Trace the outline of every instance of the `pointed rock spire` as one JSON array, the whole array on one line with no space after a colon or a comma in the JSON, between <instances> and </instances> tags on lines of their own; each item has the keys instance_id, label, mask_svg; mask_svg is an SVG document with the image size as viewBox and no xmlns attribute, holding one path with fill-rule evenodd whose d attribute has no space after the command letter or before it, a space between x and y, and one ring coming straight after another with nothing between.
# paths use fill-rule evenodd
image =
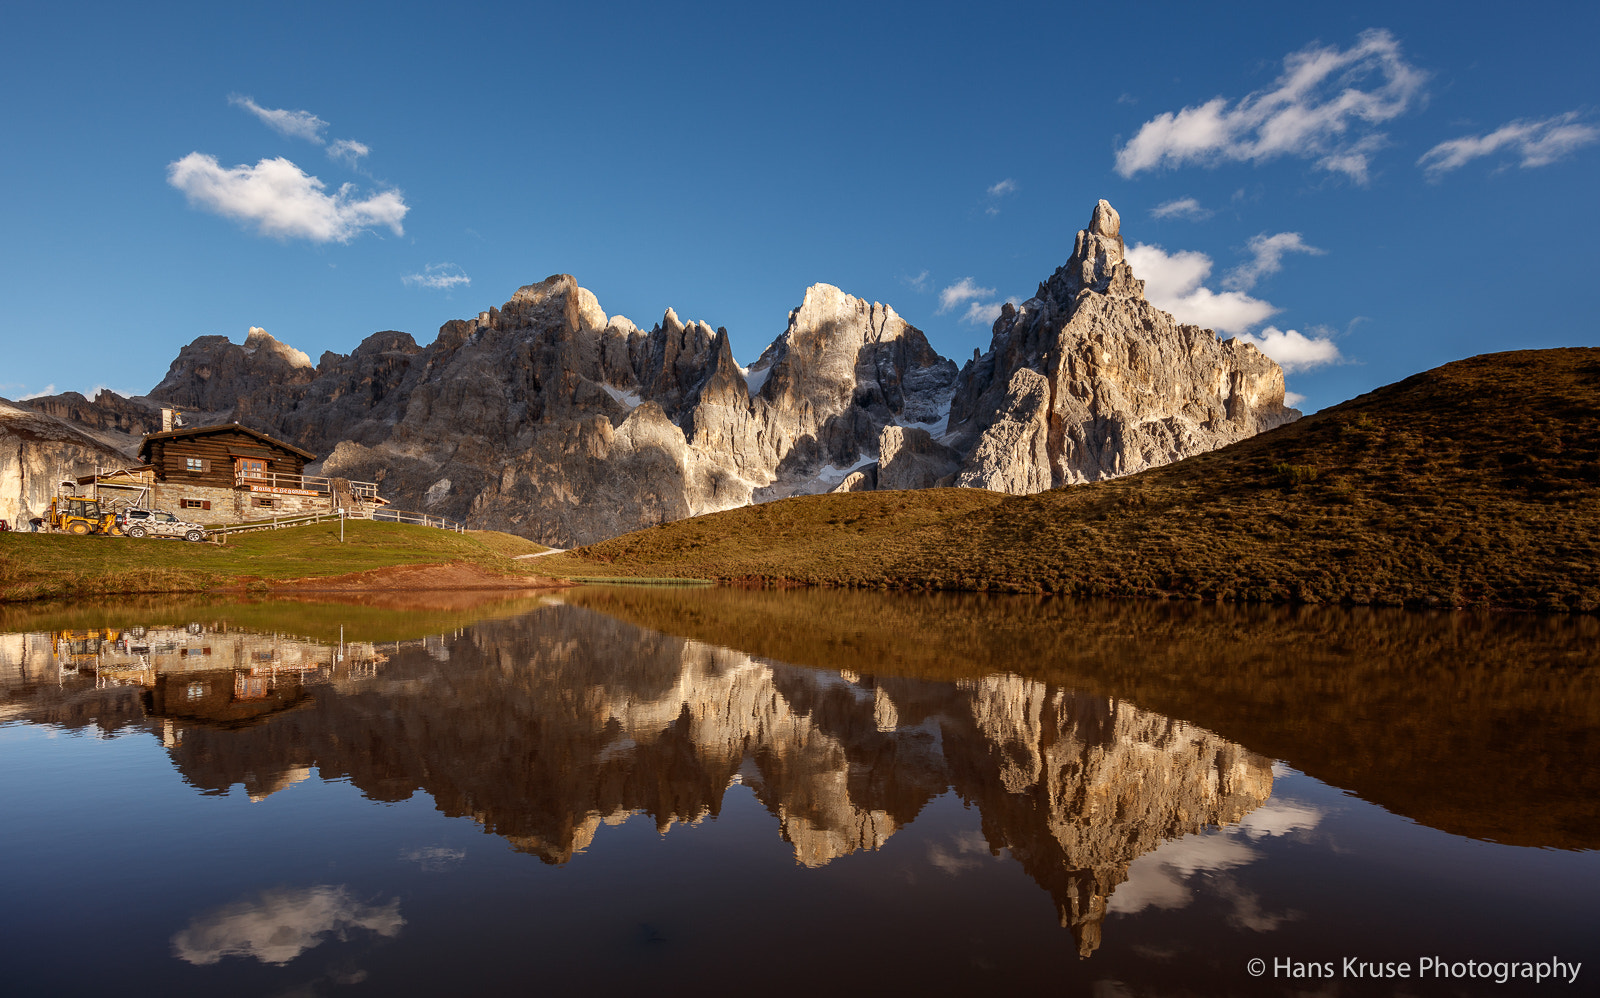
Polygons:
<instances>
[{"instance_id":1,"label":"pointed rock spire","mask_svg":"<svg viewBox=\"0 0 1600 998\"><path fill-rule=\"evenodd\" d=\"M1120 233L1120 216L1107 200L1100 198L1093 210L1087 227L1077 233L1072 257L1039 289L1039 297L1068 308L1082 291L1087 290L1105 294L1143 298L1143 285L1133 279L1132 271L1125 261L1125 245Z\"/></svg>"}]
</instances>

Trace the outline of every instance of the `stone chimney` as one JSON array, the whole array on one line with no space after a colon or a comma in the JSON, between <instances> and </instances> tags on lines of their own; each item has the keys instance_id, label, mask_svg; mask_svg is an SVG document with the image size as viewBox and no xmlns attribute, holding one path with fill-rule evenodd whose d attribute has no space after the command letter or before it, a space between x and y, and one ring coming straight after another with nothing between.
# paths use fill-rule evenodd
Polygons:
<instances>
[{"instance_id":1,"label":"stone chimney","mask_svg":"<svg viewBox=\"0 0 1600 998\"><path fill-rule=\"evenodd\" d=\"M168 432L174 429L177 422L177 414L175 408L161 408L161 432Z\"/></svg>"}]
</instances>

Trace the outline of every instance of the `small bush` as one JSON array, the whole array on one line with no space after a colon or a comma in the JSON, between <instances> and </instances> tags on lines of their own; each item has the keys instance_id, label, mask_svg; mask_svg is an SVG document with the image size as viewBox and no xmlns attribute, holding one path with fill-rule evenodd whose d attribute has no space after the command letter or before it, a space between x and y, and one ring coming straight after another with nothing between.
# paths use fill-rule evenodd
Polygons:
<instances>
[{"instance_id":1,"label":"small bush","mask_svg":"<svg viewBox=\"0 0 1600 998\"><path fill-rule=\"evenodd\" d=\"M1274 464L1271 469L1277 484L1284 488L1293 489L1314 482L1318 476L1318 472L1315 467L1308 465L1299 465L1280 462Z\"/></svg>"}]
</instances>

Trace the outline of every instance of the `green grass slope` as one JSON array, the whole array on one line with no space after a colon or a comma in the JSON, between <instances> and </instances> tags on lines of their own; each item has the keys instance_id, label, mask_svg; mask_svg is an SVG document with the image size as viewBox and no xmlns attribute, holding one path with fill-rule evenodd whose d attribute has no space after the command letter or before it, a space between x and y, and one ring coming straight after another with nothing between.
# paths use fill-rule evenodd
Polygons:
<instances>
[{"instance_id":1,"label":"green grass slope","mask_svg":"<svg viewBox=\"0 0 1600 998\"><path fill-rule=\"evenodd\" d=\"M668 524L541 560L548 574L682 576L784 583L1283 602L1496 607L1559 611L1600 609L1600 348L1575 348L1485 355L1445 365L1221 450L1121 479L1013 498L963 489L802 497Z\"/></svg>"},{"instance_id":2,"label":"green grass slope","mask_svg":"<svg viewBox=\"0 0 1600 998\"><path fill-rule=\"evenodd\" d=\"M511 555L544 548L510 535L488 532L457 533L420 526L353 520L346 523L343 543L338 522L236 535L223 546L179 541L15 532L0 533L0 603L92 595L203 592L214 588L328 577L401 565L465 563L498 575L541 575L538 559L516 560Z\"/></svg>"}]
</instances>

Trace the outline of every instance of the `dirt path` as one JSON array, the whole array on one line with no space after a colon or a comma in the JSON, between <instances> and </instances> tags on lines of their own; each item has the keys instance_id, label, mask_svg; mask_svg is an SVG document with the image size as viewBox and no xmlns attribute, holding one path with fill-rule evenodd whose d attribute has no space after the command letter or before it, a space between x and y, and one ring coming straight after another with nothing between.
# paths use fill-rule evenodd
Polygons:
<instances>
[{"instance_id":1,"label":"dirt path","mask_svg":"<svg viewBox=\"0 0 1600 998\"><path fill-rule=\"evenodd\" d=\"M551 549L541 552L513 556L513 560L517 560L537 558L561 553L565 553L568 549Z\"/></svg>"}]
</instances>

